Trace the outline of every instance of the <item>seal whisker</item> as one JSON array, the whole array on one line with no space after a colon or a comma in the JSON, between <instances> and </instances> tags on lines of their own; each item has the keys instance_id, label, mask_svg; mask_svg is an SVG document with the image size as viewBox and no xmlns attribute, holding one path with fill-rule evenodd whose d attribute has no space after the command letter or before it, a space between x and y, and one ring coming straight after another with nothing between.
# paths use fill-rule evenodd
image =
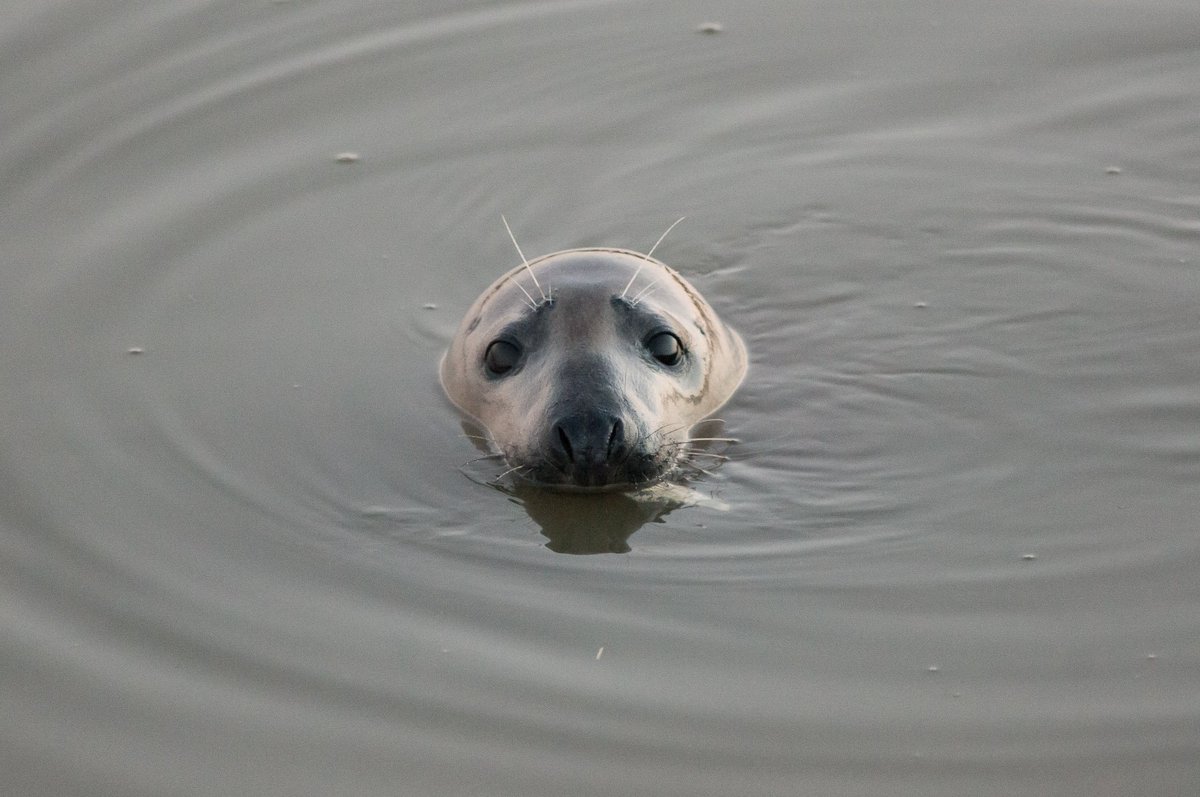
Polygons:
<instances>
[{"instance_id":1,"label":"seal whisker","mask_svg":"<svg viewBox=\"0 0 1200 797\"><path fill-rule=\"evenodd\" d=\"M679 444L687 454L694 454L702 456L725 456L725 452L727 448L716 451L706 445L692 445L690 441L685 441Z\"/></svg>"},{"instance_id":2,"label":"seal whisker","mask_svg":"<svg viewBox=\"0 0 1200 797\"><path fill-rule=\"evenodd\" d=\"M653 256L654 252L675 226L682 222L687 217L680 217L667 228L647 253L645 256L646 261Z\"/></svg>"},{"instance_id":3,"label":"seal whisker","mask_svg":"<svg viewBox=\"0 0 1200 797\"><path fill-rule=\"evenodd\" d=\"M669 435L682 429L685 428L685 424L664 424L651 432L648 436L659 435Z\"/></svg>"},{"instance_id":4,"label":"seal whisker","mask_svg":"<svg viewBox=\"0 0 1200 797\"><path fill-rule=\"evenodd\" d=\"M685 442L718 442L737 443L741 442L739 438L725 437L692 437L686 439Z\"/></svg>"},{"instance_id":5,"label":"seal whisker","mask_svg":"<svg viewBox=\"0 0 1200 797\"><path fill-rule=\"evenodd\" d=\"M518 281L514 279L513 284L520 289L527 299L531 309L536 310L537 308L537 304L531 295Z\"/></svg>"},{"instance_id":6,"label":"seal whisker","mask_svg":"<svg viewBox=\"0 0 1200 797\"><path fill-rule=\"evenodd\" d=\"M707 457L715 461L722 462L729 461L731 457L713 452L711 452L696 450L689 450L685 452L688 459L692 457L699 456Z\"/></svg>"},{"instance_id":7,"label":"seal whisker","mask_svg":"<svg viewBox=\"0 0 1200 797\"><path fill-rule=\"evenodd\" d=\"M623 299L646 263L650 262L650 259L657 248L674 227L675 227L687 217L681 217L668 227L646 254L641 256L643 263L639 265L634 274L626 285L619 297Z\"/></svg>"},{"instance_id":8,"label":"seal whisker","mask_svg":"<svg viewBox=\"0 0 1200 797\"><path fill-rule=\"evenodd\" d=\"M492 460L503 459L503 455L498 453L493 454L488 454L479 456L469 460L463 464L468 465L487 460Z\"/></svg>"},{"instance_id":9,"label":"seal whisker","mask_svg":"<svg viewBox=\"0 0 1200 797\"><path fill-rule=\"evenodd\" d=\"M493 478L490 483L495 484L500 482L505 477L517 471L522 470L532 471L532 467L525 465L516 465L504 471Z\"/></svg>"},{"instance_id":10,"label":"seal whisker","mask_svg":"<svg viewBox=\"0 0 1200 797\"><path fill-rule=\"evenodd\" d=\"M637 277L640 273L642 267L640 264L624 288L622 292L619 297L623 299Z\"/></svg>"},{"instance_id":11,"label":"seal whisker","mask_svg":"<svg viewBox=\"0 0 1200 797\"><path fill-rule=\"evenodd\" d=\"M643 289L630 300L631 305L636 306L645 298L652 294L658 286L658 282L653 282Z\"/></svg>"},{"instance_id":12,"label":"seal whisker","mask_svg":"<svg viewBox=\"0 0 1200 797\"><path fill-rule=\"evenodd\" d=\"M538 289L543 302L548 301L548 297L542 288L527 259L524 255L504 215L501 214L502 221L511 240L519 254L527 271ZM532 296L522 287L522 291L529 297L531 302L533 302ZM536 309L536 303L533 308Z\"/></svg>"}]
</instances>

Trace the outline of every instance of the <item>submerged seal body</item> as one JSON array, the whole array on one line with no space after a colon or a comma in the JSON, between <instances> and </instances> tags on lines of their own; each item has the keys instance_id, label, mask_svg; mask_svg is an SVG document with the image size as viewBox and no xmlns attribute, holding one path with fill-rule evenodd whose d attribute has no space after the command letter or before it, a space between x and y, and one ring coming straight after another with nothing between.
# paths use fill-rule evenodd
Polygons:
<instances>
[{"instance_id":1,"label":"submerged seal body","mask_svg":"<svg viewBox=\"0 0 1200 797\"><path fill-rule=\"evenodd\" d=\"M622 249L592 248L557 252L523 263L496 280L469 309L441 362L440 379L449 400L486 430L491 442L518 477L531 483L560 488L633 489L658 482L672 471L688 450L690 428L729 400L747 372L747 352L738 334L724 324L700 294L674 270L649 256Z\"/></svg>"}]
</instances>

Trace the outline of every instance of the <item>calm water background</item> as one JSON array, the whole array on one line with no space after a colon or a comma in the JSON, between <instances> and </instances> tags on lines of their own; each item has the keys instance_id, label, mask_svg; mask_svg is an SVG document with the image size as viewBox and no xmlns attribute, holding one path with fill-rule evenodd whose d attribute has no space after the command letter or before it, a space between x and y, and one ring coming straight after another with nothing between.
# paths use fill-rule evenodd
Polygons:
<instances>
[{"instance_id":1,"label":"calm water background","mask_svg":"<svg viewBox=\"0 0 1200 797\"><path fill-rule=\"evenodd\" d=\"M187 2L119 4L9 0L0 28L0 791L14 795L1196 795L1200 790L1200 18L1194 0L955 2ZM629 553L571 557L554 552L620 512L612 507L506 496L470 478L474 450L436 384L436 362L466 305L515 258L499 220L504 212L528 254L594 244L646 249L676 216L689 216L657 253L692 279L746 339L754 358L746 386L723 412L734 460L692 486L731 506L681 508L617 534Z\"/></svg>"}]
</instances>

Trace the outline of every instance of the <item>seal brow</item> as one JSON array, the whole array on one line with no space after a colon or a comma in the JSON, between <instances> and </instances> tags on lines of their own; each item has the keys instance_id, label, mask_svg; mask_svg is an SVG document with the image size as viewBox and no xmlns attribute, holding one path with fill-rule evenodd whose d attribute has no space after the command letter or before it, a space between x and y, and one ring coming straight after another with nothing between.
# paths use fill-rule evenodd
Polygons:
<instances>
[{"instance_id":1,"label":"seal brow","mask_svg":"<svg viewBox=\"0 0 1200 797\"><path fill-rule=\"evenodd\" d=\"M535 285L538 289L543 302L547 301L548 297L542 288L520 247L504 215L501 214L502 221L511 240L522 259L523 264L530 275ZM533 302L531 295L525 291L531 302ZM526 289L522 288L523 292Z\"/></svg>"},{"instance_id":2,"label":"seal brow","mask_svg":"<svg viewBox=\"0 0 1200 797\"><path fill-rule=\"evenodd\" d=\"M641 256L644 264L640 265L631 278L620 295L620 298L624 298L642 269L645 262L649 262L650 258L659 245L671 231L671 230L687 217L680 217L668 227L646 254Z\"/></svg>"}]
</instances>

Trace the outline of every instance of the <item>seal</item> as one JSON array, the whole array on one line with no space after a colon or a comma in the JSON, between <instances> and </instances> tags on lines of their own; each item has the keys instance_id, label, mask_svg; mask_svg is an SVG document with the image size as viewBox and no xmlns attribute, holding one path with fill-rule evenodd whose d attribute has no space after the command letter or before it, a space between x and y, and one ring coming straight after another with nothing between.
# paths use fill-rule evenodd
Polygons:
<instances>
[{"instance_id":1,"label":"seal","mask_svg":"<svg viewBox=\"0 0 1200 797\"><path fill-rule=\"evenodd\" d=\"M617 248L584 248L557 252L523 262L489 286L467 312L440 364L440 381L451 403L486 431L489 442L519 480L539 486L575 490L633 490L655 484L674 472L701 438L688 438L693 427L731 398L747 371L747 353L740 336L723 322L695 288L671 268L650 255Z\"/></svg>"}]
</instances>

